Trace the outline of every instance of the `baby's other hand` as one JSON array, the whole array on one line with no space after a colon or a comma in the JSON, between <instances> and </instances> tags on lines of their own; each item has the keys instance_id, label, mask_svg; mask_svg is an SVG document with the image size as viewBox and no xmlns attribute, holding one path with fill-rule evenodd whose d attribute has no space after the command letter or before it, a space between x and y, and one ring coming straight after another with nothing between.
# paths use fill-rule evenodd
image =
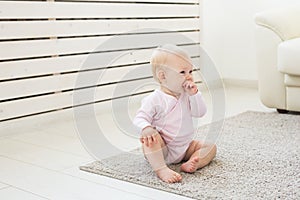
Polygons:
<instances>
[{"instance_id":1,"label":"baby's other hand","mask_svg":"<svg viewBox=\"0 0 300 200\"><path fill-rule=\"evenodd\" d=\"M142 130L142 135L140 139L141 143L145 144L148 147L152 147L153 142L154 143L157 143L158 142L155 136L157 135L155 134L159 134L157 130L150 126L147 127Z\"/></svg>"},{"instance_id":2,"label":"baby's other hand","mask_svg":"<svg viewBox=\"0 0 300 200\"><path fill-rule=\"evenodd\" d=\"M183 87L184 89L190 96L196 94L198 91L197 85L192 81L186 81L183 83Z\"/></svg>"}]
</instances>

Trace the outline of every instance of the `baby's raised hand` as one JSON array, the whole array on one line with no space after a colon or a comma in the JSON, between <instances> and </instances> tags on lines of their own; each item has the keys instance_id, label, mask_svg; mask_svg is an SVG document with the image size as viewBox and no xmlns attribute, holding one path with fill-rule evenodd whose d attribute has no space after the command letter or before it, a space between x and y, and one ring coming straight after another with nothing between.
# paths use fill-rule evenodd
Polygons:
<instances>
[{"instance_id":1,"label":"baby's raised hand","mask_svg":"<svg viewBox=\"0 0 300 200\"><path fill-rule=\"evenodd\" d=\"M197 93L198 91L197 85L192 81L186 81L183 83L183 87L184 89L189 95L193 95Z\"/></svg>"},{"instance_id":2,"label":"baby's raised hand","mask_svg":"<svg viewBox=\"0 0 300 200\"><path fill-rule=\"evenodd\" d=\"M141 143L145 144L147 147L151 147L153 143L157 143L158 142L155 136L157 135L155 134L159 134L157 130L150 126L147 127L142 130L142 134L140 139Z\"/></svg>"}]
</instances>

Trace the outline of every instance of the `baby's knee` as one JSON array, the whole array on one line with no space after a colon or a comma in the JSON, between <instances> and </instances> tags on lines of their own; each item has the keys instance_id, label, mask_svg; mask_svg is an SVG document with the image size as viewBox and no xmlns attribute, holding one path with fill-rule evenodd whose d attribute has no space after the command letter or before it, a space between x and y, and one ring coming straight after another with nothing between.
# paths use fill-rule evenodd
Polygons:
<instances>
[{"instance_id":1,"label":"baby's knee","mask_svg":"<svg viewBox=\"0 0 300 200\"><path fill-rule=\"evenodd\" d=\"M217 149L217 148L216 144L211 144L210 150L211 148L212 153L216 155Z\"/></svg>"},{"instance_id":2,"label":"baby's knee","mask_svg":"<svg viewBox=\"0 0 300 200\"><path fill-rule=\"evenodd\" d=\"M164 141L161 135L159 133L157 134L156 134L153 136L156 141L160 141L159 142L164 144Z\"/></svg>"},{"instance_id":3,"label":"baby's knee","mask_svg":"<svg viewBox=\"0 0 300 200\"><path fill-rule=\"evenodd\" d=\"M156 139L162 139L161 135L159 135L161 134L157 132L157 134L155 134L151 137L154 137Z\"/></svg>"},{"instance_id":4,"label":"baby's knee","mask_svg":"<svg viewBox=\"0 0 300 200\"><path fill-rule=\"evenodd\" d=\"M194 151L200 150L204 145L204 143L202 141L194 140L190 143L190 146L193 150L194 148Z\"/></svg>"}]
</instances>

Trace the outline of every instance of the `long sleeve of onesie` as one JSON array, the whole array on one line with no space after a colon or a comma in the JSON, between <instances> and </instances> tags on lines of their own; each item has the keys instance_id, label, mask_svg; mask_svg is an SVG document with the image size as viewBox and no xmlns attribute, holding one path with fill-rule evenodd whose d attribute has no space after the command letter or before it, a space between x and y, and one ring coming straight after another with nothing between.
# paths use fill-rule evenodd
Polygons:
<instances>
[{"instance_id":1,"label":"long sleeve of onesie","mask_svg":"<svg viewBox=\"0 0 300 200\"><path fill-rule=\"evenodd\" d=\"M198 91L195 95L189 96L190 107L192 116L195 117L200 117L204 116L207 110L206 106L203 99L200 91Z\"/></svg>"},{"instance_id":2,"label":"long sleeve of onesie","mask_svg":"<svg viewBox=\"0 0 300 200\"><path fill-rule=\"evenodd\" d=\"M148 99L151 99L151 95L142 100L142 104L140 109L138 110L136 115L133 121L133 123L137 129L140 134L144 128L148 126L151 126L153 119L154 114L155 116L155 107L152 106L153 102L150 100Z\"/></svg>"}]
</instances>

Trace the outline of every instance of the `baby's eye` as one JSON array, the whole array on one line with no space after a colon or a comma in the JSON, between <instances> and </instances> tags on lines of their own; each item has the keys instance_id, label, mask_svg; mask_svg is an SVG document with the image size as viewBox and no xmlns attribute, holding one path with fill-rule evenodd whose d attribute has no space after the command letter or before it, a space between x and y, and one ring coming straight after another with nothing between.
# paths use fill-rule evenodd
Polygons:
<instances>
[{"instance_id":1,"label":"baby's eye","mask_svg":"<svg viewBox=\"0 0 300 200\"><path fill-rule=\"evenodd\" d=\"M192 74L193 72L193 70L191 70L190 69L189 74Z\"/></svg>"},{"instance_id":2,"label":"baby's eye","mask_svg":"<svg viewBox=\"0 0 300 200\"><path fill-rule=\"evenodd\" d=\"M179 71L181 72L179 73L184 75L185 73L185 71Z\"/></svg>"}]
</instances>

